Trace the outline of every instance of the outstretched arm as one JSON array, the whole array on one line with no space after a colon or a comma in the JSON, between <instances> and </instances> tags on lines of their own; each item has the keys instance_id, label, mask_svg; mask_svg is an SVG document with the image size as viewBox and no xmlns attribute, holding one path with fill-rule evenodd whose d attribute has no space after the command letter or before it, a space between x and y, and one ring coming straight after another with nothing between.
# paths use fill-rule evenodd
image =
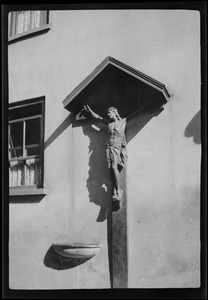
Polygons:
<instances>
[{"instance_id":1,"label":"outstretched arm","mask_svg":"<svg viewBox=\"0 0 208 300\"><path fill-rule=\"evenodd\" d=\"M83 109L81 110L84 111L85 111L90 114L93 118L101 120L105 122L106 124L106 120L104 119L93 111L89 106L90 105L84 105Z\"/></svg>"}]
</instances>

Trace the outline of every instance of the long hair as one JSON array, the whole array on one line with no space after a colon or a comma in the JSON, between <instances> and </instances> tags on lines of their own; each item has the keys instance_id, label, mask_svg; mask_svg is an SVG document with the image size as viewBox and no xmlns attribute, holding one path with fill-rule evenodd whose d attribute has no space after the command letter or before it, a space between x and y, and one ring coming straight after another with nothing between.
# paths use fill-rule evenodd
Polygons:
<instances>
[{"instance_id":1,"label":"long hair","mask_svg":"<svg viewBox=\"0 0 208 300\"><path fill-rule=\"evenodd\" d=\"M110 112L108 111L113 111L118 119L119 120L121 120L122 119L118 112L117 108L116 108L112 106L113 107L108 108L108 110L106 111Z\"/></svg>"}]
</instances>

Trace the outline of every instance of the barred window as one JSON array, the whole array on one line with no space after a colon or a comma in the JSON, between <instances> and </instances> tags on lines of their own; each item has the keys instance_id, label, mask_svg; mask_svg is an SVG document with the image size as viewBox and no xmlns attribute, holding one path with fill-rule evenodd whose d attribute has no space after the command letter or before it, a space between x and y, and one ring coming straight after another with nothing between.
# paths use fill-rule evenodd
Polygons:
<instances>
[{"instance_id":1,"label":"barred window","mask_svg":"<svg viewBox=\"0 0 208 300\"><path fill-rule=\"evenodd\" d=\"M12 37L16 35L29 32L34 29L41 27L44 25L48 24L48 11L44 10L46 11L30 10L32 11L13 11L9 13L8 18L8 37Z\"/></svg>"},{"instance_id":2,"label":"barred window","mask_svg":"<svg viewBox=\"0 0 208 300\"><path fill-rule=\"evenodd\" d=\"M39 99L34 100L17 102L15 104L11 104L9 108L9 182L10 187L34 187L38 188L43 186L43 134L44 128L43 109L44 101Z\"/></svg>"}]
</instances>

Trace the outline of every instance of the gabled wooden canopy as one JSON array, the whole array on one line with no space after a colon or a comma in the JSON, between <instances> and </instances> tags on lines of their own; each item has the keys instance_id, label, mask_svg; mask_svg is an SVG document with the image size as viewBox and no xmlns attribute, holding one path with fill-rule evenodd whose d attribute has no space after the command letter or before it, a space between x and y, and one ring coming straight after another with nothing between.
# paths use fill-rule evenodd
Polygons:
<instances>
[{"instance_id":1,"label":"gabled wooden canopy","mask_svg":"<svg viewBox=\"0 0 208 300\"><path fill-rule=\"evenodd\" d=\"M103 110L105 110L110 106L116 106L121 111L123 117L137 109L146 102L149 103L150 98L155 107L166 103L170 96L164 84L121 62L110 56L108 56L69 94L63 101L64 108L75 114L81 110L84 104L89 104L92 108L96 109L98 113L103 114Z\"/></svg>"}]
</instances>

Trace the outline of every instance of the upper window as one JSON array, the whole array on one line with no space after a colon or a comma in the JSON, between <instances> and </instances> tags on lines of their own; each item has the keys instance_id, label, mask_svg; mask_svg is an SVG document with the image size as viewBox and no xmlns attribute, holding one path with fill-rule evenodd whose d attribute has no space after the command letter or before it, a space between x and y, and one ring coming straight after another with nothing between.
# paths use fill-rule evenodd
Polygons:
<instances>
[{"instance_id":1,"label":"upper window","mask_svg":"<svg viewBox=\"0 0 208 300\"><path fill-rule=\"evenodd\" d=\"M44 99L41 98L37 99L22 101L10 104L9 111L9 179L10 187L32 187L37 188L43 186L43 144L44 122Z\"/></svg>"},{"instance_id":2,"label":"upper window","mask_svg":"<svg viewBox=\"0 0 208 300\"><path fill-rule=\"evenodd\" d=\"M34 10L30 11L13 11L9 13L8 18L8 36L10 39L15 37L20 36L34 32L45 28L48 23L49 15L47 10L43 11Z\"/></svg>"}]
</instances>

